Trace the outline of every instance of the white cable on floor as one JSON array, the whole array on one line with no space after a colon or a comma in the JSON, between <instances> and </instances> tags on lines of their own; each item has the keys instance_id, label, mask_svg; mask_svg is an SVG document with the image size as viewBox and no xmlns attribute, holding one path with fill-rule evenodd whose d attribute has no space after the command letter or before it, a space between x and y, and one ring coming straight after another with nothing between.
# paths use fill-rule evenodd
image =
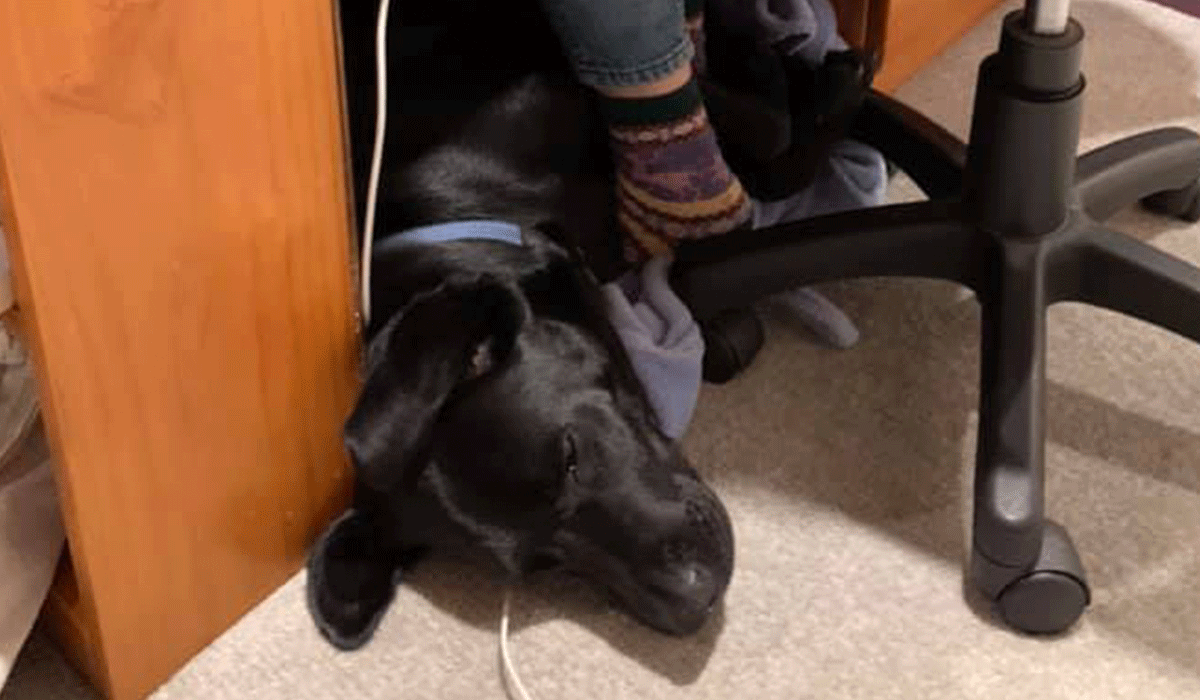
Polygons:
<instances>
[{"instance_id":1,"label":"white cable on floor","mask_svg":"<svg viewBox=\"0 0 1200 700\"><path fill-rule=\"evenodd\" d=\"M376 56L377 85L376 104L376 122L373 152L368 184L360 267L362 312L364 325L369 322L371 310L370 298L371 254L375 232L375 220L384 141L387 127L387 30L390 7L390 0L381 0L377 21L375 46Z\"/></svg>"},{"instance_id":2,"label":"white cable on floor","mask_svg":"<svg viewBox=\"0 0 1200 700\"><path fill-rule=\"evenodd\" d=\"M510 697L516 696L514 700L532 700L531 696L526 689L517 672L511 657L508 643L509 631L510 609L512 594L512 589L506 589L503 601L500 621L499 640L499 653L506 686Z\"/></svg>"}]
</instances>

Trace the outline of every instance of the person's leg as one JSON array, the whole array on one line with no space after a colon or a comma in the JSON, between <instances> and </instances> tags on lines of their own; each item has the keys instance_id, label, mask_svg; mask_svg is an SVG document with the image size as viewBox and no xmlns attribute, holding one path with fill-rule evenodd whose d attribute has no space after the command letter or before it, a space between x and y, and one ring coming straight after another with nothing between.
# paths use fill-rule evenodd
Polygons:
<instances>
[{"instance_id":1,"label":"person's leg","mask_svg":"<svg viewBox=\"0 0 1200 700\"><path fill-rule=\"evenodd\" d=\"M706 50L704 26L704 0L684 0L685 23L693 49L692 67L695 74L702 77L706 71Z\"/></svg>"},{"instance_id":2,"label":"person's leg","mask_svg":"<svg viewBox=\"0 0 1200 700\"><path fill-rule=\"evenodd\" d=\"M600 92L602 110L607 120L618 170L618 220L625 233L630 260L641 260L668 252L681 240L728 232L748 223L752 207L742 185L726 163L705 110L690 62L694 53L686 25L684 0L541 0L581 81Z\"/></svg>"}]
</instances>

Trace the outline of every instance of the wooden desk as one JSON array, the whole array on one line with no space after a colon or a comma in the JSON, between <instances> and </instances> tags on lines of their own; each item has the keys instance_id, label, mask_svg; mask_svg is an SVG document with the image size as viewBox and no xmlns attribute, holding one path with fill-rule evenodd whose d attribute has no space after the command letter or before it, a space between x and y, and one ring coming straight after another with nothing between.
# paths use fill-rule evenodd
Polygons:
<instances>
[{"instance_id":1,"label":"wooden desk","mask_svg":"<svg viewBox=\"0 0 1200 700\"><path fill-rule=\"evenodd\" d=\"M104 694L115 700L142 698L297 570L310 540L342 504L347 488L339 435L357 384L357 331L334 14L330 0L106 0L0 0L0 188L20 307L31 336L70 546L70 559L46 609L46 618L70 656Z\"/></svg>"},{"instance_id":2,"label":"wooden desk","mask_svg":"<svg viewBox=\"0 0 1200 700\"><path fill-rule=\"evenodd\" d=\"M834 0L843 34L851 44L872 49L881 53L883 64L875 82L876 88L890 93L977 23L990 11L999 5L1001 0Z\"/></svg>"},{"instance_id":3,"label":"wooden desk","mask_svg":"<svg viewBox=\"0 0 1200 700\"><path fill-rule=\"evenodd\" d=\"M354 272L334 0L105 0L0 0L0 190L18 295L36 361L71 549L44 615L70 657L112 700L141 699L298 569L308 543L345 499L347 484L338 431L355 393L357 351ZM885 63L878 83L887 90L899 84L997 3L993 0L848 0L839 6L845 31L855 44L882 48Z\"/></svg>"}]
</instances>

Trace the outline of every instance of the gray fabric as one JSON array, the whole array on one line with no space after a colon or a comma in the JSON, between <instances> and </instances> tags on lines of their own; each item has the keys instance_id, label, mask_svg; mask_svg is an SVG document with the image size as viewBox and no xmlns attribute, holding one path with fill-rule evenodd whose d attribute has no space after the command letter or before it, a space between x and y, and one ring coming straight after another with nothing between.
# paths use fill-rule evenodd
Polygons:
<instances>
[{"instance_id":1,"label":"gray fabric","mask_svg":"<svg viewBox=\"0 0 1200 700\"><path fill-rule=\"evenodd\" d=\"M630 357L634 369L644 387L664 433L673 438L679 438L685 433L696 404L702 380L703 341L699 327L686 307L669 285L670 257L662 256L649 261L640 270L603 287L609 316Z\"/></svg>"},{"instance_id":2,"label":"gray fabric","mask_svg":"<svg viewBox=\"0 0 1200 700\"><path fill-rule=\"evenodd\" d=\"M792 54L799 54L812 64L819 64L828 51L846 49L847 45L837 33L836 13L829 0L710 0L707 7L712 19L731 31L755 37L760 44L783 49Z\"/></svg>"},{"instance_id":3,"label":"gray fabric","mask_svg":"<svg viewBox=\"0 0 1200 700\"><path fill-rule=\"evenodd\" d=\"M801 288L778 295L775 299L799 321L820 339L838 349L848 349L857 344L860 338L860 333L857 327L844 312L821 294L809 288Z\"/></svg>"},{"instance_id":4,"label":"gray fabric","mask_svg":"<svg viewBox=\"0 0 1200 700\"><path fill-rule=\"evenodd\" d=\"M608 304L608 313L658 416L662 428L667 435L676 439L685 433L695 407L702 380L703 341L698 325L668 283L670 260L662 256L647 263L640 272L604 286L603 291ZM767 203L754 202L753 227L760 228L850 209L878 206L884 202L888 180L883 158L874 148L847 140L834 145L829 162L813 185L784 200ZM856 326L837 306L812 289L795 289L772 298L827 345L844 349L857 344L860 335Z\"/></svg>"},{"instance_id":5,"label":"gray fabric","mask_svg":"<svg viewBox=\"0 0 1200 700\"><path fill-rule=\"evenodd\" d=\"M640 273L604 287L610 315L667 435L678 438L686 432L700 390L704 347L699 327L667 282L670 262L663 257L647 264ZM888 179L884 159L875 148L853 141L843 141L832 146L829 159L811 186L786 199L772 202L753 202L752 226L756 229L847 210L881 205L885 200ZM718 20L753 29L765 43L791 42L790 51L802 53L807 61L819 63L828 51L846 47L836 32L836 16L827 0L756 0L753 5L737 0L716 0L709 9L723 14ZM854 346L861 336L856 326L837 306L813 289L796 289L771 298L826 345L843 349Z\"/></svg>"},{"instance_id":6,"label":"gray fabric","mask_svg":"<svg viewBox=\"0 0 1200 700\"><path fill-rule=\"evenodd\" d=\"M784 200L772 202L754 202L753 227L758 228L853 209L877 206L883 204L888 181L884 159L878 151L859 142L843 141L832 148L828 163L810 187ZM820 64L828 52L847 48L845 41L838 35L836 14L830 0L710 0L708 7L715 19L735 31L755 36L761 44L783 49L813 65ZM824 297L811 290L793 290L775 298L825 343L841 348L851 347L859 340L859 332L850 319Z\"/></svg>"},{"instance_id":7,"label":"gray fabric","mask_svg":"<svg viewBox=\"0 0 1200 700\"><path fill-rule=\"evenodd\" d=\"M888 179L885 162L881 154L872 147L853 141L842 141L832 146L829 160L811 186L784 200L754 204L753 227L758 228L849 210L878 206L884 203ZM837 348L848 349L858 342L860 335L856 326L839 308L811 289L798 289L776 296L773 300L782 305L801 323L807 327L823 342Z\"/></svg>"},{"instance_id":8,"label":"gray fabric","mask_svg":"<svg viewBox=\"0 0 1200 700\"><path fill-rule=\"evenodd\" d=\"M811 186L784 200L754 203L753 228L763 228L781 223L849 210L882 205L885 199L888 180L885 161L876 149L858 142L845 140L831 146L829 161L821 169Z\"/></svg>"},{"instance_id":9,"label":"gray fabric","mask_svg":"<svg viewBox=\"0 0 1200 700\"><path fill-rule=\"evenodd\" d=\"M40 432L32 438L23 441L18 438L6 446L0 466L0 688L4 685L18 653L30 632L50 588L65 539L51 463ZM10 404L15 398L13 387L5 385L2 400Z\"/></svg>"}]
</instances>

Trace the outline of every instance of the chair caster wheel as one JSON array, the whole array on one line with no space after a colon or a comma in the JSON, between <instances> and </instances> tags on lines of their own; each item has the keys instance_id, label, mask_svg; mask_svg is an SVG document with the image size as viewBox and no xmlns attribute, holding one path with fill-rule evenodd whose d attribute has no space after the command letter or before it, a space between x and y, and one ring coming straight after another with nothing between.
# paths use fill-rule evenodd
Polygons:
<instances>
[{"instance_id":1,"label":"chair caster wheel","mask_svg":"<svg viewBox=\"0 0 1200 700\"><path fill-rule=\"evenodd\" d=\"M1027 574L1011 584L1001 593L997 603L1000 613L1007 624L1014 629L1031 634L1053 634L1066 631L1080 618L1088 605L1089 593L1087 585L1073 576L1059 571L1044 571L1038 570Z\"/></svg>"},{"instance_id":2,"label":"chair caster wheel","mask_svg":"<svg viewBox=\"0 0 1200 700\"><path fill-rule=\"evenodd\" d=\"M1012 629L1031 634L1056 634L1068 630L1081 616L1090 602L1090 591L1080 559L1066 530L1056 523L1046 520L1043 531L1042 551L1034 565L1021 568L1005 567L989 560L977 551L973 553L972 569L975 580L984 593L993 599L1002 618Z\"/></svg>"},{"instance_id":3,"label":"chair caster wheel","mask_svg":"<svg viewBox=\"0 0 1200 700\"><path fill-rule=\"evenodd\" d=\"M1142 200L1143 205L1149 210L1155 213L1181 219L1185 221L1194 223L1200 221L1200 179L1191 185L1178 190L1170 190L1154 194Z\"/></svg>"},{"instance_id":4,"label":"chair caster wheel","mask_svg":"<svg viewBox=\"0 0 1200 700\"><path fill-rule=\"evenodd\" d=\"M750 365L764 343L765 334L762 322L751 309L738 309L724 312L700 324L705 346L703 365L703 377L705 381L716 384L726 383L738 375Z\"/></svg>"}]
</instances>

